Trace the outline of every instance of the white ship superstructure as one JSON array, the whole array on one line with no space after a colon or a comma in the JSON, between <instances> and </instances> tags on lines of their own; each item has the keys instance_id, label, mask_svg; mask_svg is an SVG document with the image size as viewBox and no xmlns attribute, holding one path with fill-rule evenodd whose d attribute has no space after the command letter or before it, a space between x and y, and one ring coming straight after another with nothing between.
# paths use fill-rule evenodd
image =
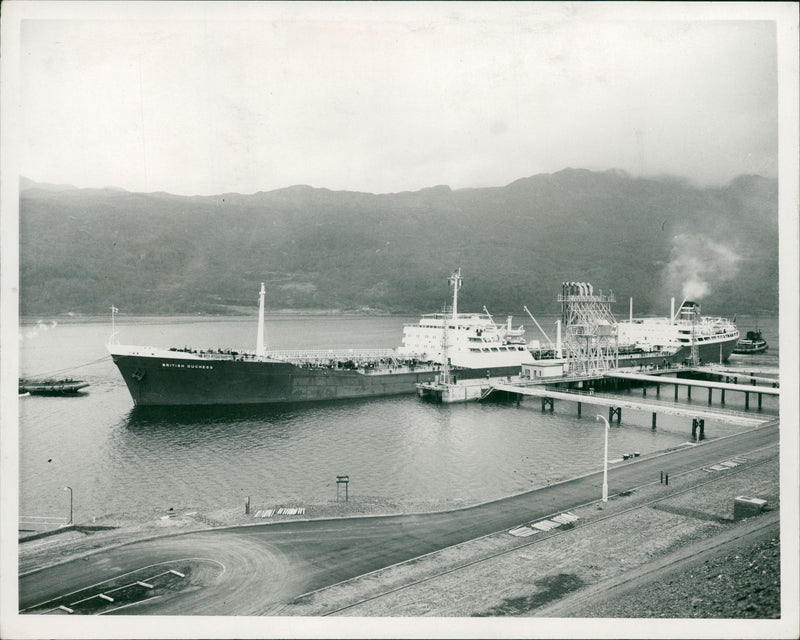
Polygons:
<instances>
[{"instance_id":1,"label":"white ship superstructure","mask_svg":"<svg viewBox=\"0 0 800 640\"><path fill-rule=\"evenodd\" d=\"M699 348L712 344L735 342L739 337L739 331L730 319L719 317L700 316L700 304L686 300L682 305L677 316L634 319L618 323L618 341L620 348L635 346L646 351L675 350L695 347Z\"/></svg>"},{"instance_id":2,"label":"white ship superstructure","mask_svg":"<svg viewBox=\"0 0 800 640\"><path fill-rule=\"evenodd\" d=\"M469 369L492 369L500 367L516 367L533 362L533 358L527 348L522 327L513 329L510 317L506 325L496 325L490 313L459 313L457 309L457 294L461 279L460 270L450 278L454 288L453 311L423 315L417 323L404 325L402 345L398 349L398 356L413 356L421 360L442 364L445 336L447 340L446 351L450 366Z\"/></svg>"}]
</instances>

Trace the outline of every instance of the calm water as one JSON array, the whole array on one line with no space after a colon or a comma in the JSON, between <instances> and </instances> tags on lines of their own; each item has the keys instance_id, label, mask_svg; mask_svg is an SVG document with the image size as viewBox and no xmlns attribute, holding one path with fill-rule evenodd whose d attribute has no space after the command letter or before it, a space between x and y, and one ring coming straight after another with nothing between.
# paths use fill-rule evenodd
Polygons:
<instances>
[{"instance_id":1,"label":"calm water","mask_svg":"<svg viewBox=\"0 0 800 640\"><path fill-rule=\"evenodd\" d=\"M441 406L420 401L415 396L261 408L137 410L104 347L109 331L108 322L59 323L46 319L39 323L24 323L20 329L20 375L73 375L91 383L86 394L74 398L20 397L20 515L63 515L67 506L66 484L74 489L76 522L105 514L175 507L214 509L241 505L247 495L258 505L323 503L336 498L335 475L349 474L352 498L371 496L402 501L459 500L484 501L602 468L603 428L593 417L608 410L584 405L582 419L577 417L574 403L556 403L555 413L542 413L538 401ZM400 344L403 323L415 318L316 317L272 317L267 319L268 345L274 348L389 348ZM120 343L174 346L254 348L255 319L160 318L118 322ZM656 433L650 430L650 414L628 411L609 433L609 458L633 451L650 453L686 442L690 438L691 419L660 416ZM778 320L759 318L759 325L771 348L764 356L732 356L731 364L745 362L754 366L778 366ZM706 434L711 438L735 432L742 427L706 422ZM728 393L727 408L744 408L743 394ZM763 412L777 413L777 401L764 398ZM743 333L754 326L754 320L740 317L737 323ZM707 394L695 392L694 403L707 407Z\"/></svg>"}]
</instances>

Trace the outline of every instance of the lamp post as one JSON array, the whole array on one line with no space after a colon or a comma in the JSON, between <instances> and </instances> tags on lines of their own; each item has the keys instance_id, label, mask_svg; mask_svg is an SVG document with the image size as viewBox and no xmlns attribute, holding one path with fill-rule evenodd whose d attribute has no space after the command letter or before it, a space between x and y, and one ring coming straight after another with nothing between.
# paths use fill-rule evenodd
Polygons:
<instances>
[{"instance_id":1,"label":"lamp post","mask_svg":"<svg viewBox=\"0 0 800 640\"><path fill-rule=\"evenodd\" d=\"M71 487L65 486L62 490L68 490L70 497L70 512L68 526L73 524L73 491Z\"/></svg>"},{"instance_id":2,"label":"lamp post","mask_svg":"<svg viewBox=\"0 0 800 640\"><path fill-rule=\"evenodd\" d=\"M604 457L604 471L602 493L602 502L608 502L608 484L607 480L608 464L608 440L609 424L607 419L603 416L598 414L595 420L602 420L605 425L605 434Z\"/></svg>"}]
</instances>

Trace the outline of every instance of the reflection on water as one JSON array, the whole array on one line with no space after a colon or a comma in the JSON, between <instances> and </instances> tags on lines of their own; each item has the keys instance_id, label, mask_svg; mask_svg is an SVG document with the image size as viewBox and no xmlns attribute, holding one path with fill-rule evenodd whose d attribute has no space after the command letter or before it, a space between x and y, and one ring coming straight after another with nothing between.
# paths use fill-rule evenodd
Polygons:
<instances>
[{"instance_id":1,"label":"reflection on water","mask_svg":"<svg viewBox=\"0 0 800 640\"><path fill-rule=\"evenodd\" d=\"M281 405L266 405L238 405L226 406L212 405L208 406L164 407L142 407L138 406L131 409L127 416L126 423L129 428L150 426L169 429L174 426L189 425L200 425L220 422L225 424L256 420L277 421L290 418L298 412L298 406L289 404Z\"/></svg>"}]
</instances>

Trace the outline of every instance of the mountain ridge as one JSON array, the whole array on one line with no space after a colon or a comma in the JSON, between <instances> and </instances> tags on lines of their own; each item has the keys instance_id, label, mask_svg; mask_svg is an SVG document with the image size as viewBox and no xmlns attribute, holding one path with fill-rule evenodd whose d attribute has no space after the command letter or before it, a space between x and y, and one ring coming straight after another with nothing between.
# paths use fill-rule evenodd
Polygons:
<instances>
[{"instance_id":1,"label":"mountain ridge","mask_svg":"<svg viewBox=\"0 0 800 640\"><path fill-rule=\"evenodd\" d=\"M777 181L759 176L738 176L722 187L698 187L679 177L639 178L618 170L565 169L560 172L523 177L502 187L451 189L447 184L389 194L331 190L303 185L253 193L192 196L39 184L27 178L20 180L20 310L22 314L103 313L112 303L133 313L224 313L232 307L252 306L260 281L268 282L268 308L375 310L390 313L436 312L449 297L446 279L452 269L462 267L465 282L460 297L464 309L516 310L525 304L536 313L558 313L556 298L562 281L582 281L623 296L618 308L632 295L638 313L664 312L670 296L682 297L688 284L707 311L738 313L778 309L778 238Z\"/></svg>"}]
</instances>

